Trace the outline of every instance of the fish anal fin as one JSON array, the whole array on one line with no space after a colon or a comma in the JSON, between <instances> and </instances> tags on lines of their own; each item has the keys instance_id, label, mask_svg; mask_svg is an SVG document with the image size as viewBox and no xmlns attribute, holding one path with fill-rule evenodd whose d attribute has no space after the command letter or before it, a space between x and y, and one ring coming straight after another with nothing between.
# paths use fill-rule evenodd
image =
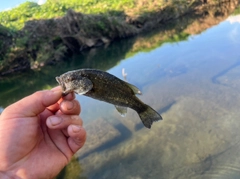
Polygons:
<instances>
[{"instance_id":1,"label":"fish anal fin","mask_svg":"<svg viewBox=\"0 0 240 179\"><path fill-rule=\"evenodd\" d=\"M124 117L125 117L127 113L127 107L126 107L115 105L115 106L117 110L123 118Z\"/></svg>"}]
</instances>

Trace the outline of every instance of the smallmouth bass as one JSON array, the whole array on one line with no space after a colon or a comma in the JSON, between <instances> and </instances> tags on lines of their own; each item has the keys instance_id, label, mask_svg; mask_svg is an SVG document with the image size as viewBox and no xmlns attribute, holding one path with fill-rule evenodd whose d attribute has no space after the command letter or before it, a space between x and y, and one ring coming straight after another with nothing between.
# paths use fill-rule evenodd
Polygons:
<instances>
[{"instance_id":1,"label":"smallmouth bass","mask_svg":"<svg viewBox=\"0 0 240 179\"><path fill-rule=\"evenodd\" d=\"M140 90L135 86L124 81L106 72L100 70L92 69L78 69L80 70L75 70L67 72L63 74L56 78L57 81L62 88L64 96L69 93L74 92L80 94L99 100L114 104L116 108L120 114L125 115L127 111L127 107L128 107L136 111L141 119L145 127L150 128L153 122L157 121L162 119L161 115L156 112L156 111L146 104L143 103L140 99L135 96L137 94L141 94Z\"/></svg>"}]
</instances>

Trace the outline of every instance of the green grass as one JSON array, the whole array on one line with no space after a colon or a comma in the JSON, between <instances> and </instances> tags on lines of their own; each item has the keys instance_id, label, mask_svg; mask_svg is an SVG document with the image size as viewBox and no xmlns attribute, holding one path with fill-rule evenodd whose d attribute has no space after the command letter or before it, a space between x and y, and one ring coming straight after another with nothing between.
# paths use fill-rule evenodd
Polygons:
<instances>
[{"instance_id":1,"label":"green grass","mask_svg":"<svg viewBox=\"0 0 240 179\"><path fill-rule=\"evenodd\" d=\"M177 14L184 12L200 4L198 0L170 0L166 2L165 0L48 0L45 4L41 6L33 2L26 2L11 10L0 12L0 71L6 71L17 65L18 61L16 60L18 56L26 58L32 66L47 63L56 60L63 59L64 55L76 52L69 44L75 40L80 36L86 39L90 42L96 39L100 41L104 38L108 40L123 38L138 34L141 32L149 32L161 22L175 18ZM135 43L133 49L129 51L128 56L140 51L149 51L167 42L170 43L188 39L188 34L184 33L183 29L179 30L167 37L163 34L158 36L151 37L147 41L139 39L139 43ZM72 18L70 9L74 10L74 20L77 24L72 28L59 28L59 22L68 24L68 18L62 18L68 11L68 17ZM78 44L83 49L88 47L83 40L83 44ZM239 14L239 8L234 13ZM78 30L78 32L75 31L75 26ZM175 26L171 27L176 30ZM186 23L191 25L191 22ZM69 39L66 44L66 39ZM75 36L77 32L78 37ZM57 20L54 18L60 18ZM25 28L22 28L27 24Z\"/></svg>"},{"instance_id":2,"label":"green grass","mask_svg":"<svg viewBox=\"0 0 240 179\"><path fill-rule=\"evenodd\" d=\"M80 0L82 1L76 0L48 0L45 4L40 6L37 3L28 1L22 4L17 7L7 11L0 12L0 24L6 27L14 30L18 30L23 28L25 22L32 20L39 19L47 19L61 17L66 13L68 9L72 9L78 12L81 12L85 14L90 14L109 13L110 15L114 15L120 12L125 8L132 8L134 5L134 0L120 0L122 1L114 0Z\"/></svg>"},{"instance_id":3,"label":"green grass","mask_svg":"<svg viewBox=\"0 0 240 179\"><path fill-rule=\"evenodd\" d=\"M182 5L186 4L190 5L194 2L198 2L195 0L172 0L168 1L160 0L48 0L45 4L41 6L34 2L28 1L22 4L17 7L7 11L0 12L0 24L12 30L19 30L24 27L24 23L31 20L42 19L48 19L61 17L66 14L67 10L69 9L86 14L104 14L112 16L121 15L125 14L133 16L137 16L152 13L157 11L167 3L165 2ZM235 10L235 14L239 14L239 9Z\"/></svg>"},{"instance_id":4,"label":"green grass","mask_svg":"<svg viewBox=\"0 0 240 179\"><path fill-rule=\"evenodd\" d=\"M234 11L232 15L239 15L240 13L240 6L238 6Z\"/></svg>"}]
</instances>

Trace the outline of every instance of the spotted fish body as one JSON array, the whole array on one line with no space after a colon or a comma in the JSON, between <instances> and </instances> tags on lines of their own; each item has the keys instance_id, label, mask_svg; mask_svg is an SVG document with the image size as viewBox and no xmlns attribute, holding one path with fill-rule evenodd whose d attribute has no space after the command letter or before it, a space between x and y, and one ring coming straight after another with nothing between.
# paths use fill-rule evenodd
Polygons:
<instances>
[{"instance_id":1,"label":"spotted fish body","mask_svg":"<svg viewBox=\"0 0 240 179\"><path fill-rule=\"evenodd\" d=\"M123 115L126 113L128 107L136 111L139 115L145 127L150 128L153 122L163 119L158 113L149 106L145 104L134 95L137 94L141 94L140 90L136 87L110 74L106 72L94 69L80 69L78 70L70 71L59 76L55 78L63 89L63 94L67 94L71 92L74 92L78 94L82 94L89 97L99 100L114 104L118 111Z\"/></svg>"}]
</instances>

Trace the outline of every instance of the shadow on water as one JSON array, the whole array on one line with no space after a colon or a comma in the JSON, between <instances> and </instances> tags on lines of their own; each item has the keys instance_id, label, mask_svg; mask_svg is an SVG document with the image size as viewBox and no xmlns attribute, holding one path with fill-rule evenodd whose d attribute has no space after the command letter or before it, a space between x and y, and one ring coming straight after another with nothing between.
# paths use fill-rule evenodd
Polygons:
<instances>
[{"instance_id":1,"label":"shadow on water","mask_svg":"<svg viewBox=\"0 0 240 179\"><path fill-rule=\"evenodd\" d=\"M120 123L114 126L114 128L120 132L120 135L105 143L101 145L95 149L89 151L83 155L81 155L79 159L82 159L95 152L100 152L106 149L108 149L114 146L119 145L119 144L132 136L132 132L125 126L122 124Z\"/></svg>"},{"instance_id":2,"label":"shadow on water","mask_svg":"<svg viewBox=\"0 0 240 179\"><path fill-rule=\"evenodd\" d=\"M111 44L107 48L106 46L92 49L88 51L85 51L79 54L77 54L72 58L66 61L59 63L55 66L48 66L44 67L41 71L36 71L32 70L25 73L17 74L13 76L10 76L0 80L0 87L1 85L0 93L0 97L1 101L0 106L4 108L8 105L38 90L45 89L49 89L57 85L55 77L61 74L74 69L83 68L95 68L103 70L107 70L117 65L121 60L125 58L125 54L128 52L135 40L135 38L125 40L121 40Z\"/></svg>"},{"instance_id":3,"label":"shadow on water","mask_svg":"<svg viewBox=\"0 0 240 179\"><path fill-rule=\"evenodd\" d=\"M38 90L50 88L57 85L55 77L67 71L80 68L95 68L103 70L107 70L119 64L119 62L127 57L132 56L138 52L143 51L148 52L160 46L165 43L173 43L185 40L187 40L190 34L195 34L200 33L210 27L217 24L228 17L228 15L234 10L227 7L230 6L236 6L236 4L232 5L230 4L236 1L230 1L227 3L219 4L219 6L209 8L209 9L200 10L176 20L172 20L164 24L160 24L159 27L149 33L144 33L136 37L117 41L111 44L89 50L87 50L75 55L64 62L60 62L53 66L46 66L41 69L41 71L35 70L31 70L22 74L16 74L0 79L0 97L1 101L0 106L4 108L8 105ZM158 77L163 77L169 74L164 71ZM195 26L194 23L201 23L201 26ZM180 71L177 73L183 73L187 71ZM195 27L191 29L191 24ZM171 74L175 76L179 74ZM208 25L204 25L205 22Z\"/></svg>"},{"instance_id":4,"label":"shadow on water","mask_svg":"<svg viewBox=\"0 0 240 179\"><path fill-rule=\"evenodd\" d=\"M219 82L219 78L220 78L225 75L232 70L240 66L240 61L237 62L229 67L228 67L214 76L213 76L211 80L212 80L212 83L217 84L226 85L224 84L220 81Z\"/></svg>"},{"instance_id":5,"label":"shadow on water","mask_svg":"<svg viewBox=\"0 0 240 179\"><path fill-rule=\"evenodd\" d=\"M81 174L82 172L81 166L78 161L75 157L73 157L70 163L66 166L62 170L55 179L86 179L88 178L84 176L80 176L80 172Z\"/></svg>"}]
</instances>

